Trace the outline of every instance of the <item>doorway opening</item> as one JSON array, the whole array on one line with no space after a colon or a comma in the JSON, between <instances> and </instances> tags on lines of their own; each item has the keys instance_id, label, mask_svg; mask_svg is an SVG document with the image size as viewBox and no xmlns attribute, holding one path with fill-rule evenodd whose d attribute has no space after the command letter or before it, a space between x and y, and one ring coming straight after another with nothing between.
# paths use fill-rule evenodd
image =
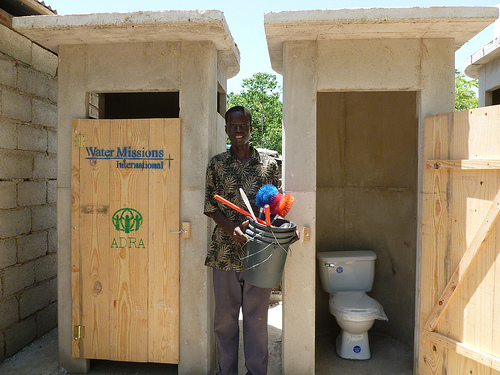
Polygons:
<instances>
[{"instance_id":1,"label":"doorway opening","mask_svg":"<svg viewBox=\"0 0 500 375\"><path fill-rule=\"evenodd\" d=\"M317 141L316 214L317 252L362 250L373 250L377 255L373 288L368 294L382 305L389 321L376 320L374 325L369 331L369 337L381 335L400 343L412 357L415 315L415 283L416 261L418 174L418 132L417 105L418 91L359 91L355 92L317 92ZM340 332L340 328L329 310L329 295L322 288L317 269L316 310L316 328L317 356L324 352L318 345L327 344L335 353L335 339ZM317 372L322 365L317 357Z\"/></svg>"}]
</instances>

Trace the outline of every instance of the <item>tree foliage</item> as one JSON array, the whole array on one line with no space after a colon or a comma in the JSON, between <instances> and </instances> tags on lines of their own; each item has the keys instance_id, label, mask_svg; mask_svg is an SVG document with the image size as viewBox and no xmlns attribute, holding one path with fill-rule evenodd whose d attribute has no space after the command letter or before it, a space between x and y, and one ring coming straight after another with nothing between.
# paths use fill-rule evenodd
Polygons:
<instances>
[{"instance_id":1,"label":"tree foliage","mask_svg":"<svg viewBox=\"0 0 500 375\"><path fill-rule=\"evenodd\" d=\"M276 76L268 73L255 73L251 78L243 79L242 89L238 95L232 92L228 95L228 108L236 105L240 105L249 109L252 114L252 125L253 129L250 141L251 145L258 148L264 148L273 150L282 153L282 104L280 100L281 88L278 84Z\"/></svg>"},{"instance_id":2,"label":"tree foliage","mask_svg":"<svg viewBox=\"0 0 500 375\"><path fill-rule=\"evenodd\" d=\"M476 93L478 86L477 80L473 79L469 79L462 73L458 70L455 70L455 110L458 111L470 109L478 107L478 99Z\"/></svg>"}]
</instances>

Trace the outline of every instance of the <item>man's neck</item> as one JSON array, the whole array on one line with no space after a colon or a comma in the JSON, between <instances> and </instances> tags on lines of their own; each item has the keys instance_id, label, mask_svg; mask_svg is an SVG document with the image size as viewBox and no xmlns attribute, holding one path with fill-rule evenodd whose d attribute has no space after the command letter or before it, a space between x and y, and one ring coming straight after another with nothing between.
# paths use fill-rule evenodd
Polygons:
<instances>
[{"instance_id":1,"label":"man's neck","mask_svg":"<svg viewBox=\"0 0 500 375\"><path fill-rule=\"evenodd\" d=\"M234 157L236 158L244 165L250 160L252 153L250 146L248 145L237 147L233 146L231 146L231 151Z\"/></svg>"}]
</instances>

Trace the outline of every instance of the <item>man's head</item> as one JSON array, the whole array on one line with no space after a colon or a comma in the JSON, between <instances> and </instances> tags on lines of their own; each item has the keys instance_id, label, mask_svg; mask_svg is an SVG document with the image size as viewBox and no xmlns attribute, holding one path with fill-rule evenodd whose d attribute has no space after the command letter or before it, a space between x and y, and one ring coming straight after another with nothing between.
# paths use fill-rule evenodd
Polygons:
<instances>
[{"instance_id":1,"label":"man's head","mask_svg":"<svg viewBox=\"0 0 500 375\"><path fill-rule=\"evenodd\" d=\"M225 130L230 140L232 145L237 146L241 146L249 144L250 134L252 130L251 121L251 114L249 110L244 107L240 106L236 106L231 108L226 112L225 117L226 127L225 125Z\"/></svg>"}]
</instances>

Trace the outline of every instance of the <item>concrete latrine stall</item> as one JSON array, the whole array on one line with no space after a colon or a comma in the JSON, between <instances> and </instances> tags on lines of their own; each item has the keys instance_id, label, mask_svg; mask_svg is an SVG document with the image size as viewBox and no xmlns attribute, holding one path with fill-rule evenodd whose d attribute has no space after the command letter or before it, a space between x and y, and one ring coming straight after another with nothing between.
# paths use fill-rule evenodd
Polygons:
<instances>
[{"instance_id":1,"label":"concrete latrine stall","mask_svg":"<svg viewBox=\"0 0 500 375\"><path fill-rule=\"evenodd\" d=\"M211 274L203 264L210 237L210 225L203 213L205 167L210 157L225 149L224 118L226 107L226 81L239 72L239 54L222 12L209 10L118 13L18 18L13 21L14 28L59 56L58 125L58 324L60 365L71 373L87 373L90 359L168 363L176 365L179 374L209 374L215 367L215 347L212 335Z\"/></svg>"},{"instance_id":2,"label":"concrete latrine stall","mask_svg":"<svg viewBox=\"0 0 500 375\"><path fill-rule=\"evenodd\" d=\"M427 117L454 111L454 52L498 17L498 8L458 7L318 10L266 13L264 20L269 52L274 70L283 75L284 188L296 197L296 206L289 216L300 227L312 227L311 240L294 245L293 254L287 261L284 274L283 373L312 373L321 369L314 355L317 335L331 334L331 352L335 357L335 321L329 312L327 293L322 290L317 273L316 253L328 251L372 250L377 254L374 287L369 294L383 305L389 321L376 321L372 330L388 335L414 350L414 371L421 374L444 373L488 373L498 365L499 344L491 341L481 347L481 339L470 339L483 319L480 308L472 309L470 293L477 281L461 282L469 287L469 293L453 298L457 305L443 312L440 306L449 302L456 288L454 272L470 241L471 231L493 229L481 223L491 205L499 204L494 194L500 187L497 163L479 162L488 178L464 174L470 159L500 159L498 132L494 130L498 111L489 113L489 124L478 123L486 114L475 112ZM452 204L451 197L457 202L483 198L483 206L473 205L472 211L481 213L481 219L469 218L463 202ZM468 162L455 164L460 171L435 172L443 165L451 165L448 159L463 159ZM459 188L450 181L457 177L463 181L477 181L473 185ZM493 316L488 316L484 338L491 337ZM498 302L499 297L490 297L487 306ZM489 245L498 252L499 247L493 243ZM466 351L469 344L477 349ZM448 293L443 301L438 295ZM444 159L427 163L431 159Z\"/></svg>"}]
</instances>

